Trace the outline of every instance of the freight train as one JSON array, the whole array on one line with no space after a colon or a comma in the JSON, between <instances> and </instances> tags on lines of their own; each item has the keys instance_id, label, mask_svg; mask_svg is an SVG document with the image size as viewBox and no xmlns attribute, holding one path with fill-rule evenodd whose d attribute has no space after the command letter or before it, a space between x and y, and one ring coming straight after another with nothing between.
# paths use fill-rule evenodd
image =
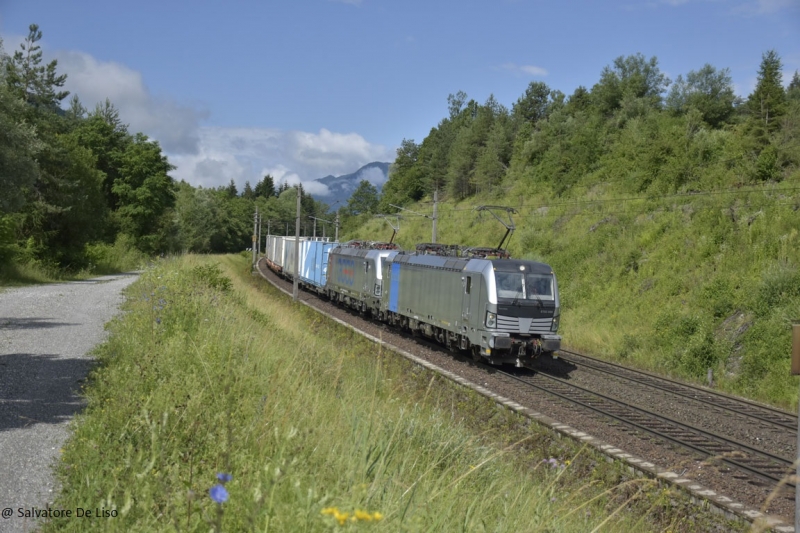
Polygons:
<instances>
[{"instance_id":1,"label":"freight train","mask_svg":"<svg viewBox=\"0 0 800 533\"><path fill-rule=\"evenodd\" d=\"M538 356L551 355L560 348L561 338L558 334L560 306L556 276L550 266L534 261L511 259L503 248L463 248L453 245L421 244L413 251L403 251L393 244L364 241L331 242L326 239L268 236L264 259L270 268L287 279L294 280L296 260L297 281L304 288L381 321L436 341L454 351L468 352L475 359L495 365L513 364L519 367L527 366Z\"/></svg>"}]
</instances>

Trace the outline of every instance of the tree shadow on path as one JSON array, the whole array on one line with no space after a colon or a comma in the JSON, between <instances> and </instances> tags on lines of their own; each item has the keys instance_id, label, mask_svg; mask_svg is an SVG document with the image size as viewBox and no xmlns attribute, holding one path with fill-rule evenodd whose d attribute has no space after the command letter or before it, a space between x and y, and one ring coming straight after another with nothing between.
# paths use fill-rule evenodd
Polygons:
<instances>
[{"instance_id":1,"label":"tree shadow on path","mask_svg":"<svg viewBox=\"0 0 800 533\"><path fill-rule=\"evenodd\" d=\"M67 421L83 408L84 402L80 394L80 386L95 363L91 358L66 358L53 354L12 353L0 356L0 431L22 428L38 423L59 424Z\"/></svg>"}]
</instances>

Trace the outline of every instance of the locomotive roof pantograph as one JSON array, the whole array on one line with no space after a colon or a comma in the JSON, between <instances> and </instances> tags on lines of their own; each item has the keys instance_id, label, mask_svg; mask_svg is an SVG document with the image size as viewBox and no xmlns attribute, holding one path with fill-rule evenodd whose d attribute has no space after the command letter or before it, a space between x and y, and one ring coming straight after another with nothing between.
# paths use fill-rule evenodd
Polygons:
<instances>
[{"instance_id":1,"label":"locomotive roof pantograph","mask_svg":"<svg viewBox=\"0 0 800 533\"><path fill-rule=\"evenodd\" d=\"M508 258L509 256L508 252L503 247L503 245L508 243L515 229L515 225L512 218L512 214L516 214L517 210L511 207L503 206L482 205L474 208L478 212L488 211L493 216L506 228L506 232L497 247L493 249L489 248L476 248L476 250L493 250L500 253L494 253L490 254L499 258ZM508 221L507 223L494 211L505 211L508 217Z\"/></svg>"}]
</instances>

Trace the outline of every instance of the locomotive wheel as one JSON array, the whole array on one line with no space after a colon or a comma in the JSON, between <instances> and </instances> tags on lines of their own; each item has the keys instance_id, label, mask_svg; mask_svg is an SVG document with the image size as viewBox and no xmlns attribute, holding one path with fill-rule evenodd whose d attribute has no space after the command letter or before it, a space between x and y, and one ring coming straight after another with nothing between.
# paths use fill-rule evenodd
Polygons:
<instances>
[{"instance_id":1,"label":"locomotive wheel","mask_svg":"<svg viewBox=\"0 0 800 533\"><path fill-rule=\"evenodd\" d=\"M482 357L480 354L480 348L481 347L473 345L470 350L472 359L476 362L480 362L482 361Z\"/></svg>"}]
</instances>

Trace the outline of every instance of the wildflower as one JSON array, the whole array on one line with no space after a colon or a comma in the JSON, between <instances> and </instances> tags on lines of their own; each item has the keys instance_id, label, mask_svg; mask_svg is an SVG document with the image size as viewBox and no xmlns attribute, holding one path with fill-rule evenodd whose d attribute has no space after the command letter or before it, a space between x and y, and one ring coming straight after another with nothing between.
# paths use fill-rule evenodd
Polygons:
<instances>
[{"instance_id":1,"label":"wildflower","mask_svg":"<svg viewBox=\"0 0 800 533\"><path fill-rule=\"evenodd\" d=\"M228 482L232 480L232 475L227 473L217 473L217 478L220 482L224 483Z\"/></svg>"},{"instance_id":2,"label":"wildflower","mask_svg":"<svg viewBox=\"0 0 800 533\"><path fill-rule=\"evenodd\" d=\"M362 510L357 510L352 513L339 511L339 509L335 507L328 507L321 510L321 514L326 515L330 515L337 521L339 525L344 525L348 520L352 522L364 521L368 522L373 521L379 521L383 519L383 515L379 512L370 513Z\"/></svg>"},{"instance_id":3,"label":"wildflower","mask_svg":"<svg viewBox=\"0 0 800 533\"><path fill-rule=\"evenodd\" d=\"M218 484L210 489L210 497L217 503L222 504L228 500L228 493L222 484Z\"/></svg>"},{"instance_id":4,"label":"wildflower","mask_svg":"<svg viewBox=\"0 0 800 533\"><path fill-rule=\"evenodd\" d=\"M159 324L161 323L161 318L159 317L156 318L156 323Z\"/></svg>"}]
</instances>

